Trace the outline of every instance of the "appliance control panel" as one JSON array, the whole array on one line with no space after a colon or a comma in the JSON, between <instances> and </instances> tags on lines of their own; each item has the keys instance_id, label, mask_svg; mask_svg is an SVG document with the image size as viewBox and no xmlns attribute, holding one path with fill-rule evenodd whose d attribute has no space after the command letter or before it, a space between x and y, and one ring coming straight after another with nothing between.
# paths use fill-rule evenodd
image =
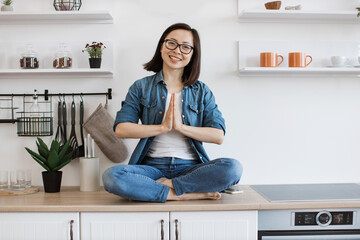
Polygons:
<instances>
[{"instance_id":1,"label":"appliance control panel","mask_svg":"<svg viewBox=\"0 0 360 240\"><path fill-rule=\"evenodd\" d=\"M354 212L352 211L318 211L316 212L295 212L294 219L295 226L306 226L317 225L321 226L336 225L351 225L353 224L353 220Z\"/></svg>"}]
</instances>

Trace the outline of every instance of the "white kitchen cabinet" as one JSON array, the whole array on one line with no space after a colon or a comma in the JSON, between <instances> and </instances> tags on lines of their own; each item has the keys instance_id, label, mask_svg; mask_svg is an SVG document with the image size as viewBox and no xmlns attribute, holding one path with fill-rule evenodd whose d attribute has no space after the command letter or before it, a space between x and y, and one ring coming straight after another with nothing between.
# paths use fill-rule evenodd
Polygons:
<instances>
[{"instance_id":1,"label":"white kitchen cabinet","mask_svg":"<svg viewBox=\"0 0 360 240\"><path fill-rule=\"evenodd\" d=\"M69 212L57 212L55 213L0 213L0 239L5 240L75 240L80 240L79 233L79 213Z\"/></svg>"},{"instance_id":2,"label":"white kitchen cabinet","mask_svg":"<svg viewBox=\"0 0 360 240\"><path fill-rule=\"evenodd\" d=\"M86 213L81 213L81 239L86 240L145 240L169 240L169 212L128 212L94 213Z\"/></svg>"},{"instance_id":3,"label":"white kitchen cabinet","mask_svg":"<svg viewBox=\"0 0 360 240\"><path fill-rule=\"evenodd\" d=\"M157 212L105 213L81 213L81 235L82 239L110 240L157 240L161 239L168 240L186 240L190 239L223 240L252 240L257 239L257 211L203 211L199 212Z\"/></svg>"},{"instance_id":4,"label":"white kitchen cabinet","mask_svg":"<svg viewBox=\"0 0 360 240\"><path fill-rule=\"evenodd\" d=\"M212 211L210 212L171 212L170 215L170 240L177 240L202 239L211 240L252 240L257 239L257 211Z\"/></svg>"}]
</instances>

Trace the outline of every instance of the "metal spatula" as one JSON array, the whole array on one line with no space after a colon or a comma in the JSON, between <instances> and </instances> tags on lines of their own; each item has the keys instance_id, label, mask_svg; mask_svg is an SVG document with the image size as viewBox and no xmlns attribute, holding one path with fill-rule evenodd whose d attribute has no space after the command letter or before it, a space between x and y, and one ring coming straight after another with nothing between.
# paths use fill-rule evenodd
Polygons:
<instances>
[{"instance_id":1,"label":"metal spatula","mask_svg":"<svg viewBox=\"0 0 360 240\"><path fill-rule=\"evenodd\" d=\"M80 127L81 140L82 146L81 144L78 148L78 157L84 157L85 155L84 139L83 130L83 126L84 110L84 106L82 98L81 97L80 106L80 119L79 123Z\"/></svg>"},{"instance_id":2,"label":"metal spatula","mask_svg":"<svg viewBox=\"0 0 360 240\"><path fill-rule=\"evenodd\" d=\"M65 144L64 137L64 135L62 127L62 105L61 100L59 100L58 105L58 122L57 129L56 133L55 138L60 144L61 145Z\"/></svg>"},{"instance_id":3,"label":"metal spatula","mask_svg":"<svg viewBox=\"0 0 360 240\"><path fill-rule=\"evenodd\" d=\"M62 111L63 123L62 121L63 127L63 134L64 144L67 140L67 112L65 98L63 100L62 107Z\"/></svg>"},{"instance_id":4,"label":"metal spatula","mask_svg":"<svg viewBox=\"0 0 360 240\"><path fill-rule=\"evenodd\" d=\"M75 107L74 98L71 105L71 130L69 140L70 138L70 145L71 147L74 152L73 157L74 155L74 158L78 156L78 144L75 131Z\"/></svg>"}]
</instances>

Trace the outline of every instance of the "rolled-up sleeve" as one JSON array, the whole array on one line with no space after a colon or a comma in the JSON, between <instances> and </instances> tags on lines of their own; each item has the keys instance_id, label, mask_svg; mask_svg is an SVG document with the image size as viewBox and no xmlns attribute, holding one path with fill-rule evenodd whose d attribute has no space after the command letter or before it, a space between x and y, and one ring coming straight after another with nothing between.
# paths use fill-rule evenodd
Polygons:
<instances>
[{"instance_id":1,"label":"rolled-up sleeve","mask_svg":"<svg viewBox=\"0 0 360 240\"><path fill-rule=\"evenodd\" d=\"M225 135L226 130L225 121L215 101L215 97L211 90L206 86L204 90L205 91L204 102L204 111L203 126L206 127L211 127L221 129L223 130Z\"/></svg>"},{"instance_id":2,"label":"rolled-up sleeve","mask_svg":"<svg viewBox=\"0 0 360 240\"><path fill-rule=\"evenodd\" d=\"M115 131L116 125L123 122L138 123L140 116L141 112L140 99L139 93L140 95L140 90L138 82L135 82L129 89L129 90L124 101L122 101L121 108L117 113L113 128Z\"/></svg>"}]
</instances>

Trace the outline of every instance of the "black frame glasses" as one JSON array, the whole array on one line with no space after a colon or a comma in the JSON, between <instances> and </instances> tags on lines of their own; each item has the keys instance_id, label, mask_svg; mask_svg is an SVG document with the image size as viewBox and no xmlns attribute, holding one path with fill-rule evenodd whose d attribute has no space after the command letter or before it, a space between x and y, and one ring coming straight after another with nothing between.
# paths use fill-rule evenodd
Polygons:
<instances>
[{"instance_id":1,"label":"black frame glasses","mask_svg":"<svg viewBox=\"0 0 360 240\"><path fill-rule=\"evenodd\" d=\"M180 52L187 55L188 54L190 54L194 48L193 46L186 44L180 44L173 40L169 39L165 39L164 41L165 43L165 47L170 50L175 50L178 46L180 51ZM168 43L176 45L174 46L176 47L172 47L168 45L170 44Z\"/></svg>"}]
</instances>

